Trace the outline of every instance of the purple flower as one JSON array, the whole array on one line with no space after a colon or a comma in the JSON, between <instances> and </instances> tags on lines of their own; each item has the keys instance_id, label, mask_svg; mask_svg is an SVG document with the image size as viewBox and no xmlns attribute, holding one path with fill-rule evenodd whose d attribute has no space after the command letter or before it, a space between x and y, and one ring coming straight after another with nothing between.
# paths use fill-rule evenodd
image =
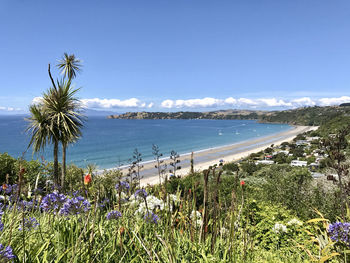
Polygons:
<instances>
[{"instance_id":1,"label":"purple flower","mask_svg":"<svg viewBox=\"0 0 350 263\"><path fill-rule=\"evenodd\" d=\"M121 181L115 185L116 190L119 191L119 189L123 192L128 192L130 188L130 187L129 183L128 183L124 181Z\"/></svg>"},{"instance_id":2,"label":"purple flower","mask_svg":"<svg viewBox=\"0 0 350 263\"><path fill-rule=\"evenodd\" d=\"M22 221L19 227L19 230L24 230L28 231L32 229L35 229L39 224L35 218L30 217L28 218L29 219L25 218L23 224Z\"/></svg>"},{"instance_id":3,"label":"purple flower","mask_svg":"<svg viewBox=\"0 0 350 263\"><path fill-rule=\"evenodd\" d=\"M144 215L144 220L149 223L152 223L157 224L160 218L155 214L152 212L146 212L145 217Z\"/></svg>"},{"instance_id":4,"label":"purple flower","mask_svg":"<svg viewBox=\"0 0 350 263\"><path fill-rule=\"evenodd\" d=\"M0 232L2 232L4 228L4 224L2 222L0 218Z\"/></svg>"},{"instance_id":5,"label":"purple flower","mask_svg":"<svg viewBox=\"0 0 350 263\"><path fill-rule=\"evenodd\" d=\"M45 196L42 200L41 206L40 207L46 212L52 212L55 214L59 211L65 202L66 202L67 198L64 194L60 194L56 191L54 192L49 194Z\"/></svg>"},{"instance_id":6,"label":"purple flower","mask_svg":"<svg viewBox=\"0 0 350 263\"><path fill-rule=\"evenodd\" d=\"M5 184L0 187L0 191L6 192L4 193L7 194L16 193L17 191L17 184L12 185L8 184L9 185Z\"/></svg>"},{"instance_id":7,"label":"purple flower","mask_svg":"<svg viewBox=\"0 0 350 263\"><path fill-rule=\"evenodd\" d=\"M81 196L75 196L77 197L69 198L67 199L60 210L60 214L63 215L67 216L70 215L76 215L81 214L87 212L90 208L91 206L90 202Z\"/></svg>"},{"instance_id":8,"label":"purple flower","mask_svg":"<svg viewBox=\"0 0 350 263\"><path fill-rule=\"evenodd\" d=\"M349 248L350 246L350 223L346 222L344 223L340 222L336 222L334 223L329 225L329 227L328 231L332 240L337 242L341 242L345 243Z\"/></svg>"},{"instance_id":9,"label":"purple flower","mask_svg":"<svg viewBox=\"0 0 350 263\"><path fill-rule=\"evenodd\" d=\"M32 201L27 201L24 200L20 201L19 207L23 209L23 211L30 211L36 208L37 208L37 200L35 203Z\"/></svg>"},{"instance_id":10,"label":"purple flower","mask_svg":"<svg viewBox=\"0 0 350 263\"><path fill-rule=\"evenodd\" d=\"M106 215L106 219L109 220L113 220L113 219L115 220L122 216L122 215L119 211L115 210L110 212Z\"/></svg>"},{"instance_id":11,"label":"purple flower","mask_svg":"<svg viewBox=\"0 0 350 263\"><path fill-rule=\"evenodd\" d=\"M135 195L136 199L137 197L146 198L148 194L147 193L144 189L138 189L140 190L136 190Z\"/></svg>"},{"instance_id":12,"label":"purple flower","mask_svg":"<svg viewBox=\"0 0 350 263\"><path fill-rule=\"evenodd\" d=\"M107 198L103 199L105 200L101 200L103 201L98 204L99 206L99 207L103 208L111 201Z\"/></svg>"},{"instance_id":13,"label":"purple flower","mask_svg":"<svg viewBox=\"0 0 350 263\"><path fill-rule=\"evenodd\" d=\"M0 244L0 262L6 262L15 258L16 257L13 253L12 248L10 246L4 247L4 245Z\"/></svg>"}]
</instances>

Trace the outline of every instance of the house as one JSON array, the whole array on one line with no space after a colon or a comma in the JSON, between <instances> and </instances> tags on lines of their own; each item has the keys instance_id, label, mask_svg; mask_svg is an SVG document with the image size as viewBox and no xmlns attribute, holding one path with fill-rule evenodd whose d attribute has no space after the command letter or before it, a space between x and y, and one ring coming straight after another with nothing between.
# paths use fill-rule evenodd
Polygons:
<instances>
[{"instance_id":1,"label":"house","mask_svg":"<svg viewBox=\"0 0 350 263\"><path fill-rule=\"evenodd\" d=\"M314 171L319 168L319 164L317 163L311 163L309 166L309 168L312 170L310 171Z\"/></svg>"},{"instance_id":2,"label":"house","mask_svg":"<svg viewBox=\"0 0 350 263\"><path fill-rule=\"evenodd\" d=\"M310 145L310 143L308 141L304 140L299 140L297 141L296 141L295 145L298 146L303 146Z\"/></svg>"},{"instance_id":3,"label":"house","mask_svg":"<svg viewBox=\"0 0 350 263\"><path fill-rule=\"evenodd\" d=\"M308 142L317 141L321 138L317 136L313 137L307 137L306 139Z\"/></svg>"},{"instance_id":4,"label":"house","mask_svg":"<svg viewBox=\"0 0 350 263\"><path fill-rule=\"evenodd\" d=\"M260 160L255 162L257 163L255 164L260 164L269 165L274 164L274 161L270 160Z\"/></svg>"},{"instance_id":5,"label":"house","mask_svg":"<svg viewBox=\"0 0 350 263\"><path fill-rule=\"evenodd\" d=\"M314 178L320 178L325 177L325 174L316 172L311 172L311 176Z\"/></svg>"},{"instance_id":6,"label":"house","mask_svg":"<svg viewBox=\"0 0 350 263\"><path fill-rule=\"evenodd\" d=\"M276 155L282 153L286 155L290 154L289 153L289 151L285 150L280 150L282 151L277 151L273 152L273 155Z\"/></svg>"},{"instance_id":7,"label":"house","mask_svg":"<svg viewBox=\"0 0 350 263\"><path fill-rule=\"evenodd\" d=\"M307 161L292 160L290 164L291 166L302 167L306 167L307 165Z\"/></svg>"}]
</instances>

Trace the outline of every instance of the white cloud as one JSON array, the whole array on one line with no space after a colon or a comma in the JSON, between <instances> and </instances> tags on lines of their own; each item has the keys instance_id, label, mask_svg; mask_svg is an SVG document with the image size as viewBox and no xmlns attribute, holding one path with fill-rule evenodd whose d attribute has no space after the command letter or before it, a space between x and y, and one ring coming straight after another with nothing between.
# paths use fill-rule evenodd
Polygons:
<instances>
[{"instance_id":1,"label":"white cloud","mask_svg":"<svg viewBox=\"0 0 350 263\"><path fill-rule=\"evenodd\" d=\"M346 96L342 96L342 97L325 98L319 99L319 105L324 106L337 105L343 103L350 102L350 97Z\"/></svg>"},{"instance_id":2,"label":"white cloud","mask_svg":"<svg viewBox=\"0 0 350 263\"><path fill-rule=\"evenodd\" d=\"M42 97L36 97L34 98L33 98L31 103L37 105L41 103L42 101Z\"/></svg>"},{"instance_id":3,"label":"white cloud","mask_svg":"<svg viewBox=\"0 0 350 263\"><path fill-rule=\"evenodd\" d=\"M82 99L81 101L83 105L84 106L88 108L101 108L105 109L120 108L144 108L146 105L146 103L141 101L140 100L136 98L132 98L124 100L114 99L104 99L94 98L92 99Z\"/></svg>"},{"instance_id":4,"label":"white cloud","mask_svg":"<svg viewBox=\"0 0 350 263\"><path fill-rule=\"evenodd\" d=\"M215 107L219 106L223 104L223 100L207 97L206 98L200 99L177 100L165 100L161 103L161 107L166 108L206 108Z\"/></svg>"},{"instance_id":5,"label":"white cloud","mask_svg":"<svg viewBox=\"0 0 350 263\"><path fill-rule=\"evenodd\" d=\"M156 107L171 109L192 108L190 109L217 108L270 108L295 108L299 107L320 105L321 106L338 105L346 102L350 102L350 96L343 96L339 97L312 99L309 97L304 97L286 100L287 99L273 98L257 98L253 99L247 98L239 98L229 97L224 99L220 99L211 97L187 99L188 100L181 99L175 100L167 99L162 101L160 105L153 102L145 102L136 98L132 98L124 100L116 99L102 99L98 98L86 99L81 99L83 106L89 108L105 109L126 108L130 108L141 109L146 108L150 109ZM18 110L10 107L0 107L0 111L13 111ZM41 102L42 98L40 97L35 97L32 101L33 104L37 104Z\"/></svg>"},{"instance_id":6,"label":"white cloud","mask_svg":"<svg viewBox=\"0 0 350 263\"><path fill-rule=\"evenodd\" d=\"M308 97L303 97L301 98L291 100L291 104L292 103L294 107L309 106L315 106L316 104L317 103L310 98Z\"/></svg>"},{"instance_id":7,"label":"white cloud","mask_svg":"<svg viewBox=\"0 0 350 263\"><path fill-rule=\"evenodd\" d=\"M230 98L226 98L224 101L225 104L231 105L235 105L237 102L237 100L232 97L228 97Z\"/></svg>"},{"instance_id":8,"label":"white cloud","mask_svg":"<svg viewBox=\"0 0 350 263\"><path fill-rule=\"evenodd\" d=\"M229 97L225 99L207 98L200 99L178 100L171 100L169 99L165 100L161 103L161 107L170 109L173 108L207 108L220 107L257 108L272 108L276 107L283 108L292 108L309 106L322 105L320 106L338 105L345 102L350 102L350 97L344 96L336 98L330 98L312 99L309 97L304 97L288 100L284 100L276 98L258 98L254 99L244 98L237 98Z\"/></svg>"},{"instance_id":9,"label":"white cloud","mask_svg":"<svg viewBox=\"0 0 350 263\"><path fill-rule=\"evenodd\" d=\"M165 100L161 103L161 107L166 108L173 108L174 104L174 101L170 100Z\"/></svg>"},{"instance_id":10,"label":"white cloud","mask_svg":"<svg viewBox=\"0 0 350 263\"><path fill-rule=\"evenodd\" d=\"M259 99L257 100L258 104L262 104L268 107L290 107L293 105L289 102L286 102L280 99L281 100L277 100L276 98L271 98L267 99Z\"/></svg>"},{"instance_id":11,"label":"white cloud","mask_svg":"<svg viewBox=\"0 0 350 263\"><path fill-rule=\"evenodd\" d=\"M12 112L17 111L22 111L22 109L20 108L8 107L0 106L0 111Z\"/></svg>"},{"instance_id":12,"label":"white cloud","mask_svg":"<svg viewBox=\"0 0 350 263\"><path fill-rule=\"evenodd\" d=\"M250 99L244 98L239 98L238 100L238 104L241 105L258 105L258 103Z\"/></svg>"}]
</instances>

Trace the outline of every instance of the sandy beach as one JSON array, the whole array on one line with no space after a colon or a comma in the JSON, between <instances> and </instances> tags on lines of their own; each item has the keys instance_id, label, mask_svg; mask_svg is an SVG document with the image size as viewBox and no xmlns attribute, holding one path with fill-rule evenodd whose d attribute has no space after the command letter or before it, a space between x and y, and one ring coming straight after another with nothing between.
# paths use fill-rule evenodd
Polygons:
<instances>
[{"instance_id":1,"label":"sandy beach","mask_svg":"<svg viewBox=\"0 0 350 263\"><path fill-rule=\"evenodd\" d=\"M207 149L200 151L194 152L194 167L195 171L201 171L215 164L219 164L220 160L224 160L224 162L228 162L237 161L248 156L249 154L263 150L271 145L271 144L278 145L284 142L293 140L298 134L312 130L315 130L319 127L313 126L294 126L291 130L264 137L257 138L252 140L246 141L240 143ZM155 168L155 161L151 161L143 164L144 166L141 172L142 179L141 182L142 185L153 184L159 183L159 179L157 171ZM180 163L181 169L176 171L176 175L180 175L182 176L188 174L190 169L190 162L191 154L180 155ZM127 169L122 169L123 174L127 174ZM169 164L169 159L165 159L165 163ZM168 170L170 168L168 164Z\"/></svg>"}]
</instances>

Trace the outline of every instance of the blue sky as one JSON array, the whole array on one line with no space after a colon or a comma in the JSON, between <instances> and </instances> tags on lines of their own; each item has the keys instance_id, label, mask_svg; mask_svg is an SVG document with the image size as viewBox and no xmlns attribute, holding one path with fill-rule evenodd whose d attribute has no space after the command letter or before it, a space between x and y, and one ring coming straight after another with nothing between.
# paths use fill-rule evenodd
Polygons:
<instances>
[{"instance_id":1,"label":"blue sky","mask_svg":"<svg viewBox=\"0 0 350 263\"><path fill-rule=\"evenodd\" d=\"M307 105L330 105L350 100L350 1L286 1L178 0L72 1L0 0L0 52L1 56L0 71L0 112L26 111L34 97L39 97L50 84L47 73L47 63L55 64L64 52L73 53L83 61L83 71L75 81L77 87L82 87L79 96L84 104L91 108L116 111L159 110L212 110L224 108L252 108L273 109L290 108Z\"/></svg>"}]
</instances>

